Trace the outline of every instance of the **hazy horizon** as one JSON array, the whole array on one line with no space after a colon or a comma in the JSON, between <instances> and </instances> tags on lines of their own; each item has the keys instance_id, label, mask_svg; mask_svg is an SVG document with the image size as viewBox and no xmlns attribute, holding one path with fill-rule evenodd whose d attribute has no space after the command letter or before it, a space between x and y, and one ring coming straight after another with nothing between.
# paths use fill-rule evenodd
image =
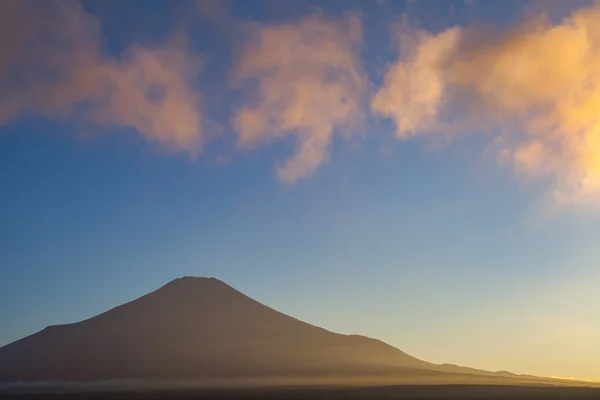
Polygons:
<instances>
[{"instance_id":1,"label":"hazy horizon","mask_svg":"<svg viewBox=\"0 0 600 400\"><path fill-rule=\"evenodd\" d=\"M0 347L49 326L80 321L132 300L182 276L216 277L265 305L327 330L376 338L422 360L487 370L594 381L600 381L600 291L600 206L600 31L594 26L600 15L600 3L589 1L367 0L235 1L54 1L4 0L0 4L0 326Z\"/></svg>"}]
</instances>

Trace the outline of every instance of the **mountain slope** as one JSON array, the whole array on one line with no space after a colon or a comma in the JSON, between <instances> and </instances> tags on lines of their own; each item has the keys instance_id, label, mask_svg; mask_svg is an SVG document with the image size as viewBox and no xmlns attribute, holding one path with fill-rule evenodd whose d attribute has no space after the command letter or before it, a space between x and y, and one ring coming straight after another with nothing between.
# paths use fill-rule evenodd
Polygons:
<instances>
[{"instance_id":1,"label":"mountain slope","mask_svg":"<svg viewBox=\"0 0 600 400\"><path fill-rule=\"evenodd\" d=\"M148 379L290 375L306 375L343 374L358 375L396 373L401 369L436 369L433 365L417 359L380 341L360 336L336 334L300 321L262 305L214 278L180 278L147 295L82 322L66 325L52 326L0 349L0 381Z\"/></svg>"}]
</instances>

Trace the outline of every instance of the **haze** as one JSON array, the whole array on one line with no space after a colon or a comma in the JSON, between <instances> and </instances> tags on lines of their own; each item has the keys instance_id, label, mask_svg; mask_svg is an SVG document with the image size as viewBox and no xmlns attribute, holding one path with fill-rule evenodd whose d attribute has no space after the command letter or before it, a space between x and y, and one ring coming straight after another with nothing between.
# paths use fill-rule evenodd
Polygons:
<instances>
[{"instance_id":1,"label":"haze","mask_svg":"<svg viewBox=\"0 0 600 400\"><path fill-rule=\"evenodd\" d=\"M301 320L333 331L377 338L421 360L548 377L600 380L600 249L600 29L600 3L581 1L293 1L29 1L3 0L0 9L0 347L52 325L81 321L145 294L180 276L215 276L258 301Z\"/></svg>"}]
</instances>

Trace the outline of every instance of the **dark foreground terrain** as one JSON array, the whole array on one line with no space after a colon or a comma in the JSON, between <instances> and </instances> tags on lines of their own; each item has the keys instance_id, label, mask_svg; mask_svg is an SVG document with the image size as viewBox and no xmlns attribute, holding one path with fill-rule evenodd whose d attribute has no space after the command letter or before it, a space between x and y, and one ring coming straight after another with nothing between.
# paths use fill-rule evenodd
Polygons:
<instances>
[{"instance_id":1,"label":"dark foreground terrain","mask_svg":"<svg viewBox=\"0 0 600 400\"><path fill-rule=\"evenodd\" d=\"M13 399L36 399L40 400L61 399L121 400L196 399L285 399L295 400L306 399L415 399L600 399L600 388L572 387L558 387L544 386L540 387L522 386L453 385L434 385L430 386L412 385L397 386L348 388L268 388L224 389L166 390L114 392L62 393L45 394L37 393L0 393L0 398Z\"/></svg>"}]
</instances>

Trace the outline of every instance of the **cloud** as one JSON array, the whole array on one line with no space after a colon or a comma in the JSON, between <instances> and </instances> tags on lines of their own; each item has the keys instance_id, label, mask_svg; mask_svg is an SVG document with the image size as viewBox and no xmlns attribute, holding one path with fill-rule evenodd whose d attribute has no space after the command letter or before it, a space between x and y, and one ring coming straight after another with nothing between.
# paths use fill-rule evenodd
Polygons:
<instances>
[{"instance_id":1,"label":"cloud","mask_svg":"<svg viewBox=\"0 0 600 400\"><path fill-rule=\"evenodd\" d=\"M483 131L500 136L500 154L514 165L516 173L534 177L550 177L553 181L553 199L561 204L579 204L598 205L600 198L600 32L597 22L600 17L600 4L586 8L580 8L558 23L554 23L543 15L527 19L511 30L494 35L477 28L452 28L440 33L413 31L403 37L412 44L387 71L384 84L372 99L371 106L374 113L394 119L399 139L415 136L455 135L462 131Z\"/></svg>"},{"instance_id":2,"label":"cloud","mask_svg":"<svg viewBox=\"0 0 600 400\"><path fill-rule=\"evenodd\" d=\"M372 100L371 105L372 110L377 114L393 118L396 124L396 135L401 139L406 139L412 136L428 132L440 131L445 129L438 120L445 84L444 68L447 58L455 49L460 38L460 30L455 28L438 35L433 35L423 31L414 32L413 37L404 37L400 45L412 49L404 53L409 53L407 60L403 59L392 65L385 74L383 87L378 91Z\"/></svg>"},{"instance_id":3,"label":"cloud","mask_svg":"<svg viewBox=\"0 0 600 400\"><path fill-rule=\"evenodd\" d=\"M276 172L283 181L290 182L308 176L327 159L334 132L339 131L347 135L357 131L352 130L364 120L364 97L367 86L367 80L357 53L362 41L362 29L360 20L353 14L337 20L329 20L317 14L296 22L257 26L251 29L252 33L242 49L233 77L235 85L252 85L253 98L237 109L232 123L238 135L238 145L245 147L293 135L297 141L296 153Z\"/></svg>"},{"instance_id":4,"label":"cloud","mask_svg":"<svg viewBox=\"0 0 600 400\"><path fill-rule=\"evenodd\" d=\"M199 110L199 98L190 87L199 69L198 61L186 51L185 41L174 37L161 46L147 47L136 45L129 46L119 58L105 54L102 50L102 39L98 18L85 12L80 3L67 1L42 2L8 0L0 2L0 124L7 124L25 114L34 113L53 119L73 119L83 123L132 127L149 139L175 150L197 152L202 144L202 116Z\"/></svg>"}]
</instances>

